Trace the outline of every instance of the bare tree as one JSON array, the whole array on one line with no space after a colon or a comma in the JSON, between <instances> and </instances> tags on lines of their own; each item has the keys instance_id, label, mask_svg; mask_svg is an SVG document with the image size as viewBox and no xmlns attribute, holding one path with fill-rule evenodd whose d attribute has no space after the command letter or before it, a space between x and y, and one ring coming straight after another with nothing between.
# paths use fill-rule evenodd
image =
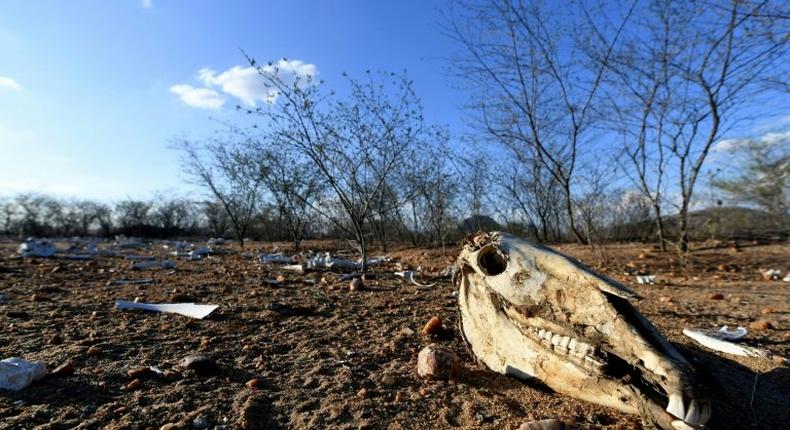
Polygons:
<instances>
[{"instance_id":1,"label":"bare tree","mask_svg":"<svg viewBox=\"0 0 790 430\"><path fill-rule=\"evenodd\" d=\"M18 208L14 201L10 198L5 198L0 198L0 231L4 234L11 234L18 212Z\"/></svg>"},{"instance_id":2,"label":"bare tree","mask_svg":"<svg viewBox=\"0 0 790 430\"><path fill-rule=\"evenodd\" d=\"M712 184L715 188L723 192L732 201L755 205L769 212L782 216L787 215L790 210L790 137L781 137L774 141L748 139L734 146L727 152L737 160L733 165L738 168L738 173L731 177L714 180Z\"/></svg>"},{"instance_id":3,"label":"bare tree","mask_svg":"<svg viewBox=\"0 0 790 430\"><path fill-rule=\"evenodd\" d=\"M188 200L179 198L167 198L161 195L156 197L157 203L153 208L151 215L152 224L161 229L164 235L172 235L189 231L195 228L197 223L192 202Z\"/></svg>"},{"instance_id":4,"label":"bare tree","mask_svg":"<svg viewBox=\"0 0 790 430\"><path fill-rule=\"evenodd\" d=\"M336 226L354 239L362 256L362 271L367 269L367 244L365 226L372 211L374 200L408 149L418 143L425 130L421 104L412 87L412 83L404 76L393 74L379 74L377 79L370 72L365 80L349 79L350 93L347 100L339 99L332 93L323 93L320 85L309 77L286 82L274 65L260 67L250 58L251 66L257 67L263 83L276 95L271 104L255 111L268 121L266 125L272 132L274 142L285 150L311 161L317 171L342 208L350 225L318 207L314 207Z\"/></svg>"},{"instance_id":5,"label":"bare tree","mask_svg":"<svg viewBox=\"0 0 790 430\"><path fill-rule=\"evenodd\" d=\"M225 235L229 227L228 216L221 202L209 200L202 203L203 213L209 233L213 236L221 237Z\"/></svg>"},{"instance_id":6,"label":"bare tree","mask_svg":"<svg viewBox=\"0 0 790 430\"><path fill-rule=\"evenodd\" d=\"M243 247L245 238L253 224L260 201L263 185L260 166L249 158L249 153L243 142L238 142L236 136L224 134L204 142L197 142L184 139L177 139L172 146L182 154L182 169L194 183L203 188L221 205L230 221L236 241Z\"/></svg>"},{"instance_id":7,"label":"bare tree","mask_svg":"<svg viewBox=\"0 0 790 430\"><path fill-rule=\"evenodd\" d=\"M265 187L272 197L294 247L294 251L299 251L301 242L307 233L308 223L313 220L314 208L324 191L324 186L312 165L303 160L277 148L266 147L258 142L255 146L256 153L259 158L260 173Z\"/></svg>"},{"instance_id":8,"label":"bare tree","mask_svg":"<svg viewBox=\"0 0 790 430\"><path fill-rule=\"evenodd\" d=\"M149 225L150 221L149 217L152 207L152 202L148 201L127 199L116 204L114 210L118 227L122 229L131 229L137 227Z\"/></svg>"},{"instance_id":9,"label":"bare tree","mask_svg":"<svg viewBox=\"0 0 790 430\"><path fill-rule=\"evenodd\" d=\"M99 226L99 231L102 236L107 237L111 236L114 228L112 208L108 204L102 203L97 203L95 210L95 218Z\"/></svg>"},{"instance_id":10,"label":"bare tree","mask_svg":"<svg viewBox=\"0 0 790 430\"><path fill-rule=\"evenodd\" d=\"M457 208L462 181L455 172L453 164L448 161L457 157L451 153L448 142L449 138L446 132L440 131L433 136L433 144L419 147L401 171L399 181L402 185L405 204L395 207L399 214L402 207L409 211L408 223L413 230L415 238L421 235L427 235L429 240L444 247L448 241L450 233L455 229L454 212Z\"/></svg>"},{"instance_id":11,"label":"bare tree","mask_svg":"<svg viewBox=\"0 0 790 430\"><path fill-rule=\"evenodd\" d=\"M621 92L634 96L623 104L616 103L618 111L630 113L622 116L623 125L631 129L626 134L635 141L628 144L626 154L632 167L636 168L635 183L654 203L656 222L660 224L661 179L668 168L672 168L678 200L679 231L676 245L680 251L688 250L689 232L689 212L699 178L713 144L748 112L750 116L775 95L766 90L766 83L787 72L786 57L788 45L786 3L769 1L691 2L668 0L656 0L650 2L636 21L638 26L628 35L623 51L608 62L618 73Z\"/></svg>"},{"instance_id":12,"label":"bare tree","mask_svg":"<svg viewBox=\"0 0 790 430\"><path fill-rule=\"evenodd\" d=\"M591 19L583 2L576 7L552 8L551 3L538 0L492 0L484 3L459 1L456 9L450 12L449 34L459 43L464 52L451 62L460 77L474 85L479 92L471 107L477 112L483 131L516 154L530 149L556 180L563 193L564 208L570 232L579 243L587 241L575 224L572 198L574 180L579 154L591 143L596 104L609 58L633 9L627 9L623 15L614 19L616 23L613 33L602 39L589 38ZM595 63L580 61L591 43L608 53Z\"/></svg>"}]
</instances>

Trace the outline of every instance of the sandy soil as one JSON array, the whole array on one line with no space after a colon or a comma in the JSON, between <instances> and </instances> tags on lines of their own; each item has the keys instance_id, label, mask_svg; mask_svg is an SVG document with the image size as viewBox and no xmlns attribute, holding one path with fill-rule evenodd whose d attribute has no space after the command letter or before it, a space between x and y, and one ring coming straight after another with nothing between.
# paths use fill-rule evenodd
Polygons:
<instances>
[{"instance_id":1,"label":"sandy soil","mask_svg":"<svg viewBox=\"0 0 790 430\"><path fill-rule=\"evenodd\" d=\"M394 260L375 269L366 291L348 291L348 281L338 281L339 272L292 273L248 259L236 252L199 261L179 260L175 270L131 271L131 261L107 256L90 261L18 258L13 243L4 243L0 250L0 358L14 356L46 362L51 369L69 362L75 371L47 378L19 392L0 391L0 429L126 428L323 428L360 429L469 428L514 429L526 420L552 418L572 421L581 428L642 429L641 419L551 392L537 383L527 383L487 371L469 356L457 330L456 303L450 279L438 275L453 260L456 249L397 249L388 253ZM684 327L712 328L722 325L747 325L758 320L769 320L772 328L749 331L748 343L790 357L790 282L762 280L763 269L790 270L787 244L701 249L682 267L672 253L660 253L649 246L629 244L608 247L605 251L576 246L558 247L602 272L629 285L645 298L636 306L709 377L715 403L710 428L786 428L790 420L790 368L762 359L746 359L705 350L680 333ZM423 382L415 372L417 351L434 341L458 352L467 369L459 381ZM188 301L221 305L203 321L176 315L114 310L115 299L138 299L149 302ZM179 367L179 361L189 354L202 354L217 362L218 370L206 376ZM423 268L419 281L437 285L422 289L392 275L399 261L402 267ZM443 318L445 331L424 337L418 331L433 315ZM656 274L656 285L634 285L635 273ZM151 285L112 285L109 281L123 279L154 279ZM139 374L136 383L126 372L152 365L164 372ZM160 244L133 253L166 256ZM306 243L308 247L333 248L335 243ZM271 244L253 243L253 250L271 249ZM282 275L281 283L269 282Z\"/></svg>"}]
</instances>

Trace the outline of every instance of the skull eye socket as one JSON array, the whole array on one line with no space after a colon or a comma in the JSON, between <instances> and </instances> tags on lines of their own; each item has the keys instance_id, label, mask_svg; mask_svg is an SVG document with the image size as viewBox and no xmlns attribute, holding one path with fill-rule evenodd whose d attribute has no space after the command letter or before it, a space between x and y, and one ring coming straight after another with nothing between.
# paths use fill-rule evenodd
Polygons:
<instances>
[{"instance_id":1,"label":"skull eye socket","mask_svg":"<svg viewBox=\"0 0 790 430\"><path fill-rule=\"evenodd\" d=\"M507 261L505 258L497 249L491 247L481 251L478 257L478 265L485 275L490 276L494 276L500 274L506 270L507 265Z\"/></svg>"}]
</instances>

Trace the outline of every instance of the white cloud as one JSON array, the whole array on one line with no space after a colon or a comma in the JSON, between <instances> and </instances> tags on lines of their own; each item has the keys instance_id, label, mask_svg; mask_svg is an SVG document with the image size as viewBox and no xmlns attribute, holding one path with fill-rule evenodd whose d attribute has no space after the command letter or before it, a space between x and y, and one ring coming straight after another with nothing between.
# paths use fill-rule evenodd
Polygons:
<instances>
[{"instance_id":1,"label":"white cloud","mask_svg":"<svg viewBox=\"0 0 790 430\"><path fill-rule=\"evenodd\" d=\"M22 88L15 80L9 77L0 76L0 89L2 89L21 90Z\"/></svg>"},{"instance_id":2,"label":"white cloud","mask_svg":"<svg viewBox=\"0 0 790 430\"><path fill-rule=\"evenodd\" d=\"M768 133L764 135L760 138L760 141L768 145L775 145L784 142L790 141L790 129L782 132L776 132Z\"/></svg>"},{"instance_id":3,"label":"white cloud","mask_svg":"<svg viewBox=\"0 0 790 430\"><path fill-rule=\"evenodd\" d=\"M270 87L266 86L257 68L252 67L234 66L222 72L218 72L209 68L203 68L198 71L197 78L206 86L202 88L196 88L183 84L172 87L170 91L179 94L184 102L191 106L216 108L221 106L220 98L224 104L225 99L215 88L226 94L236 98L249 107L254 107L260 102L273 103L277 96L277 91ZM274 63L261 67L260 72L265 73L276 74L284 83L291 85L298 81L307 82L309 78L315 78L319 73L316 66L299 60L288 60L282 59ZM212 93L215 105L209 106L195 104L188 102L182 92L190 95L199 92L206 97Z\"/></svg>"},{"instance_id":4,"label":"white cloud","mask_svg":"<svg viewBox=\"0 0 790 430\"><path fill-rule=\"evenodd\" d=\"M206 88L196 88L189 85L179 84L171 87L170 92L179 96L184 103L193 107L208 109L217 109L223 106L226 100L221 94L214 90Z\"/></svg>"},{"instance_id":5,"label":"white cloud","mask_svg":"<svg viewBox=\"0 0 790 430\"><path fill-rule=\"evenodd\" d=\"M713 152L727 152L732 150L739 146L744 140L742 139L723 139L714 144L713 149L712 147Z\"/></svg>"},{"instance_id":6,"label":"white cloud","mask_svg":"<svg viewBox=\"0 0 790 430\"><path fill-rule=\"evenodd\" d=\"M790 130L783 131L766 133L753 139L723 139L717 142L713 146L713 152L730 152L743 147L751 141L756 141L765 145L771 146L783 144L790 142Z\"/></svg>"},{"instance_id":7,"label":"white cloud","mask_svg":"<svg viewBox=\"0 0 790 430\"><path fill-rule=\"evenodd\" d=\"M277 96L277 91L265 85L257 69L253 67L235 66L219 74L213 70L206 68L199 70L198 77L209 87L220 86L222 91L239 99L246 105L253 107L259 102L273 103ZM317 67L313 64L309 64L299 60L288 60L282 59L275 63L267 65L261 68L262 73L276 74L287 84L292 84L298 79L306 81L307 78L317 76L318 72Z\"/></svg>"},{"instance_id":8,"label":"white cloud","mask_svg":"<svg viewBox=\"0 0 790 430\"><path fill-rule=\"evenodd\" d=\"M142 0L141 3L144 8L152 8L153 6L153 0Z\"/></svg>"},{"instance_id":9,"label":"white cloud","mask_svg":"<svg viewBox=\"0 0 790 430\"><path fill-rule=\"evenodd\" d=\"M771 132L763 134L755 139L758 142L770 146L786 144L790 143L790 130L786 130L779 132ZM712 147L713 152L729 152L738 149L752 140L750 139L722 139L714 144L713 149Z\"/></svg>"},{"instance_id":10,"label":"white cloud","mask_svg":"<svg viewBox=\"0 0 790 430\"><path fill-rule=\"evenodd\" d=\"M258 99L262 101L271 99L271 89L266 87L263 82L256 69L251 67L243 68L239 66L235 66L219 74L213 70L205 68L198 71L198 76L203 83L208 87L220 87L222 91L239 99L245 104L249 106L255 106Z\"/></svg>"}]
</instances>

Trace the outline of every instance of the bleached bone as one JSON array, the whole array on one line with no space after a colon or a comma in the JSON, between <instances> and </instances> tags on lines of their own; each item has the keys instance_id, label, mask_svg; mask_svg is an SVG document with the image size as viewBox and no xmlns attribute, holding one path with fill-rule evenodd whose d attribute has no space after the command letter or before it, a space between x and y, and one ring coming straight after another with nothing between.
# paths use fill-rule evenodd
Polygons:
<instances>
[{"instance_id":1,"label":"bleached bone","mask_svg":"<svg viewBox=\"0 0 790 430\"><path fill-rule=\"evenodd\" d=\"M494 371L522 378L536 377L558 392L634 414L640 414L661 429L698 428L710 418L710 404L696 380L693 367L628 301L640 298L625 286L593 272L579 262L552 250L502 233L478 233L466 240L456 264L454 282L458 289L461 331L474 356Z\"/></svg>"},{"instance_id":2,"label":"bleached bone","mask_svg":"<svg viewBox=\"0 0 790 430\"><path fill-rule=\"evenodd\" d=\"M177 303L155 304L117 300L115 306L118 310L135 309L156 312L173 313L191 317L193 318L202 319L214 311L219 305L206 305L190 303Z\"/></svg>"},{"instance_id":3,"label":"bleached bone","mask_svg":"<svg viewBox=\"0 0 790 430\"><path fill-rule=\"evenodd\" d=\"M431 287L435 285L436 285L436 283L426 284L422 284L416 281L415 276L415 272L413 271L401 271L399 272L394 272L394 275L401 277L402 277L408 280L413 284L417 286L424 287Z\"/></svg>"},{"instance_id":4,"label":"bleached bone","mask_svg":"<svg viewBox=\"0 0 790 430\"><path fill-rule=\"evenodd\" d=\"M170 260L156 261L152 261L143 261L133 264L131 269L135 270L160 269L170 270L176 267L176 263Z\"/></svg>"},{"instance_id":5,"label":"bleached bone","mask_svg":"<svg viewBox=\"0 0 790 430\"><path fill-rule=\"evenodd\" d=\"M273 254L259 254L258 259L261 263L268 264L290 264L294 262L292 257L277 253Z\"/></svg>"},{"instance_id":6,"label":"bleached bone","mask_svg":"<svg viewBox=\"0 0 790 430\"><path fill-rule=\"evenodd\" d=\"M56 249L54 245L49 241L44 239L38 240L32 238L28 238L19 246L18 251L23 257L39 257L46 258L54 256Z\"/></svg>"},{"instance_id":7,"label":"bleached bone","mask_svg":"<svg viewBox=\"0 0 790 430\"><path fill-rule=\"evenodd\" d=\"M691 338L706 347L714 350L740 356L747 356L764 358L768 358L772 355L768 351L744 345L738 345L729 340L737 340L745 336L746 330L742 327L738 327L744 331L742 335L738 334L734 336L727 332L704 330L683 329L683 334Z\"/></svg>"}]
</instances>

